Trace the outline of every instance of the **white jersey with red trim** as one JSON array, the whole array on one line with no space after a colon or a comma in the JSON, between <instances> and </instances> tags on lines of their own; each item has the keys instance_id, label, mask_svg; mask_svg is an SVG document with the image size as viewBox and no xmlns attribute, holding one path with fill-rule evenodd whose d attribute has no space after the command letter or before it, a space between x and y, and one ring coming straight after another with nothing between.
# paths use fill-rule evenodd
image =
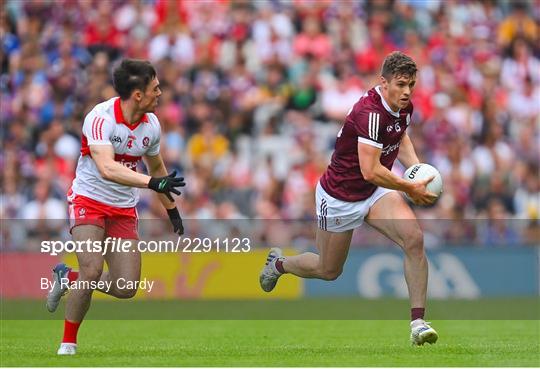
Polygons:
<instances>
[{"instance_id":1,"label":"white jersey with red trim","mask_svg":"<svg viewBox=\"0 0 540 369\"><path fill-rule=\"evenodd\" d=\"M81 195L109 205L121 208L135 207L139 199L139 192L137 188L123 185L104 179L101 175L91 155L89 145L113 145L116 161L135 171L143 155L155 156L159 154L160 146L160 124L155 114L148 113L143 116L140 122L132 125L127 124L123 116L120 106L120 98L115 97L97 105L86 115L83 125L82 134L81 155L78 161L75 178L68 198L75 195Z\"/></svg>"}]
</instances>

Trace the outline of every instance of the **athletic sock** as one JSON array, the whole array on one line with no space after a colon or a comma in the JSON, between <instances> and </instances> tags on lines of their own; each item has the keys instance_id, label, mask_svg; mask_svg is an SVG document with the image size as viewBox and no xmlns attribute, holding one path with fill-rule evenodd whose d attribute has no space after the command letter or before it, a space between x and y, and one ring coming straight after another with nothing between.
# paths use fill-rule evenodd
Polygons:
<instances>
[{"instance_id":1,"label":"athletic sock","mask_svg":"<svg viewBox=\"0 0 540 369\"><path fill-rule=\"evenodd\" d=\"M79 272L71 270L70 270L67 275L67 276L69 283L71 283L77 280L79 275Z\"/></svg>"},{"instance_id":2,"label":"athletic sock","mask_svg":"<svg viewBox=\"0 0 540 369\"><path fill-rule=\"evenodd\" d=\"M411 321L413 321L417 319L422 319L424 318L425 308L412 308L411 311Z\"/></svg>"},{"instance_id":3,"label":"athletic sock","mask_svg":"<svg viewBox=\"0 0 540 369\"><path fill-rule=\"evenodd\" d=\"M285 258L281 257L275 260L275 266L278 272L280 272L282 274L286 273L283 267L283 263L284 259Z\"/></svg>"},{"instance_id":4,"label":"athletic sock","mask_svg":"<svg viewBox=\"0 0 540 369\"><path fill-rule=\"evenodd\" d=\"M66 318L64 326L64 335L62 341L62 343L71 343L76 344L77 342L77 335L79 327L81 323L82 322L74 322L68 321Z\"/></svg>"}]
</instances>

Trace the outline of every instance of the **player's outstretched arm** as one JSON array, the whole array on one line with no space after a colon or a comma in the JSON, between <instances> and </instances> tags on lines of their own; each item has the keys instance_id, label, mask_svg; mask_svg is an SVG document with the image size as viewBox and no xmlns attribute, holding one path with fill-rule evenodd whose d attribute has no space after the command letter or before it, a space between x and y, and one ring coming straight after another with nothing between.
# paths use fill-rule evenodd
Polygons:
<instances>
[{"instance_id":1,"label":"player's outstretched arm","mask_svg":"<svg viewBox=\"0 0 540 369\"><path fill-rule=\"evenodd\" d=\"M370 145L358 142L358 152L360 168L364 179L378 186L396 190L402 191L408 194L417 205L430 205L437 197L436 195L427 191L426 186L434 177L426 179L428 180L417 182L409 182L396 175L385 167L380 163L381 149Z\"/></svg>"},{"instance_id":2,"label":"player's outstretched arm","mask_svg":"<svg viewBox=\"0 0 540 369\"><path fill-rule=\"evenodd\" d=\"M89 145L92 158L96 165L101 176L105 179L110 181L128 186L142 188L146 188L151 178L150 176L137 172L126 167L114 160L114 150L112 145Z\"/></svg>"},{"instance_id":3,"label":"player's outstretched arm","mask_svg":"<svg viewBox=\"0 0 540 369\"><path fill-rule=\"evenodd\" d=\"M403 137L399 148L398 159L405 168L409 168L413 165L421 163L415 151L414 146L410 138L406 132Z\"/></svg>"},{"instance_id":4,"label":"player's outstretched arm","mask_svg":"<svg viewBox=\"0 0 540 369\"><path fill-rule=\"evenodd\" d=\"M184 234L184 229L182 219L172 196L169 194L158 193L158 198L167 211L170 220L174 228L174 232L180 235ZM160 153L157 155L145 155L143 159L147 167L148 172L154 179L164 178L168 176L166 168ZM175 177L176 172L172 172L172 177ZM183 184L183 177L177 179L181 179ZM178 190L178 196L180 193Z\"/></svg>"}]
</instances>

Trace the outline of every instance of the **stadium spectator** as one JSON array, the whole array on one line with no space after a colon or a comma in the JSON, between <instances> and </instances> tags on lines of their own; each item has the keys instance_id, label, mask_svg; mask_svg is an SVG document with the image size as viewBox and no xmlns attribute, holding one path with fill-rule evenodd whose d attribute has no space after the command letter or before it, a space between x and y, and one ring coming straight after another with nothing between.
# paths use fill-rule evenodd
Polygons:
<instances>
[{"instance_id":1,"label":"stadium spectator","mask_svg":"<svg viewBox=\"0 0 540 369\"><path fill-rule=\"evenodd\" d=\"M65 218L67 210L65 201L50 197L50 186L47 180L42 180L35 183L34 190L34 199L23 206L21 210L21 219L25 219L26 230L31 236L43 239L48 239L52 237L58 237L65 225Z\"/></svg>"},{"instance_id":2,"label":"stadium spectator","mask_svg":"<svg viewBox=\"0 0 540 369\"><path fill-rule=\"evenodd\" d=\"M492 234L470 220L492 213L529 222L529 226L514 227L520 232L517 239L530 240L538 226L538 172L540 145L540 55L538 34L540 11L536 1L395 1L391 2L319 1L270 2L153 0L25 2L6 0L0 13L0 29L3 35L0 74L0 113L3 148L0 161L4 174L1 194L3 215L12 216L34 200L32 185L34 179L49 184L51 198L63 199L66 184L71 181L81 135L82 119L92 106L115 95L111 82L111 70L121 57L147 58L156 63L163 91L158 114L163 124L163 155L169 167L183 171L189 182L182 205L188 217L226 217L238 213L249 217L303 219L314 213L308 209L314 179L327 165L335 137L352 102L374 83L382 57L394 49L404 50L416 59L419 68L412 127L420 159L441 169L446 189L436 207L421 210L429 218L454 219L455 224L441 237L457 244L476 234L479 245L492 242ZM141 214L156 217L151 198L143 194L140 205Z\"/></svg>"},{"instance_id":3,"label":"stadium spectator","mask_svg":"<svg viewBox=\"0 0 540 369\"><path fill-rule=\"evenodd\" d=\"M200 132L193 135L188 142L187 147L187 151L190 158L193 163L205 162L212 166L227 154L229 146L228 140L222 135L216 132L215 123L206 119L201 125Z\"/></svg>"},{"instance_id":4,"label":"stadium spectator","mask_svg":"<svg viewBox=\"0 0 540 369\"><path fill-rule=\"evenodd\" d=\"M498 29L499 42L504 46L508 45L518 37L522 37L532 42L536 42L538 37L537 30L538 29L537 22L528 13L528 7L526 2L520 0L513 3L511 12L500 22Z\"/></svg>"}]
</instances>

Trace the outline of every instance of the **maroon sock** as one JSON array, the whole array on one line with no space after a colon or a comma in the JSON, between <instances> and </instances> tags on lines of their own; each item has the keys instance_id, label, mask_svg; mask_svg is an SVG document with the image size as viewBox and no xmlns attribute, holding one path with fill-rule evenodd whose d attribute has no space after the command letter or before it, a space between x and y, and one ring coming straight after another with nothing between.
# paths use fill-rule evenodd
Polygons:
<instances>
[{"instance_id":1,"label":"maroon sock","mask_svg":"<svg viewBox=\"0 0 540 369\"><path fill-rule=\"evenodd\" d=\"M81 322L74 322L68 321L66 318L64 326L64 335L62 341L62 343L72 343L76 344L77 342L77 335Z\"/></svg>"},{"instance_id":2,"label":"maroon sock","mask_svg":"<svg viewBox=\"0 0 540 369\"><path fill-rule=\"evenodd\" d=\"M411 311L411 321L413 321L417 319L422 319L424 318L425 308L412 308Z\"/></svg>"},{"instance_id":3,"label":"maroon sock","mask_svg":"<svg viewBox=\"0 0 540 369\"><path fill-rule=\"evenodd\" d=\"M283 267L283 264L284 258L278 258L275 262L275 266L278 271L283 274L286 273Z\"/></svg>"},{"instance_id":4,"label":"maroon sock","mask_svg":"<svg viewBox=\"0 0 540 369\"><path fill-rule=\"evenodd\" d=\"M79 275L79 273L75 271L71 270L70 270L67 275L67 276L69 283L71 283L77 280Z\"/></svg>"}]
</instances>

